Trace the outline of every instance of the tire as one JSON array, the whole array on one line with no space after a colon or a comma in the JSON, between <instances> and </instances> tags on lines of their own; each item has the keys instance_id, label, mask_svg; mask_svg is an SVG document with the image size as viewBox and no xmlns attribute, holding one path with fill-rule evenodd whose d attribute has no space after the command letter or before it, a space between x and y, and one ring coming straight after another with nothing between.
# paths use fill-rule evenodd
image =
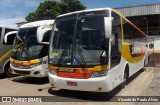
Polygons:
<instances>
[{"instance_id":1,"label":"tire","mask_svg":"<svg viewBox=\"0 0 160 105\"><path fill-rule=\"evenodd\" d=\"M141 70L141 72L145 72L146 70L146 68L144 66Z\"/></svg>"},{"instance_id":2,"label":"tire","mask_svg":"<svg viewBox=\"0 0 160 105\"><path fill-rule=\"evenodd\" d=\"M144 66L141 70L141 72L145 72L146 70L145 65L146 67L145 62L144 60Z\"/></svg>"},{"instance_id":3,"label":"tire","mask_svg":"<svg viewBox=\"0 0 160 105\"><path fill-rule=\"evenodd\" d=\"M4 72L5 77L12 77L16 75L12 74L12 69L11 71L10 67L8 63L5 67Z\"/></svg>"},{"instance_id":4,"label":"tire","mask_svg":"<svg viewBox=\"0 0 160 105\"><path fill-rule=\"evenodd\" d=\"M125 86L127 81L128 76L127 78L127 72L126 71L124 72L123 81L120 86L122 90Z\"/></svg>"}]
</instances>

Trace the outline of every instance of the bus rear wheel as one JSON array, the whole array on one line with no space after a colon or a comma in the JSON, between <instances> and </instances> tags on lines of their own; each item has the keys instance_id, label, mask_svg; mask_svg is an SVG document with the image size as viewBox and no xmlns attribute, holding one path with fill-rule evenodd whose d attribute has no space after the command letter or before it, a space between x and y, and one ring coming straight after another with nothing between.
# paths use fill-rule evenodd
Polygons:
<instances>
[{"instance_id":1,"label":"bus rear wheel","mask_svg":"<svg viewBox=\"0 0 160 105\"><path fill-rule=\"evenodd\" d=\"M127 74L128 73L124 72L123 81L121 84L120 88L121 87L122 90L125 86L127 81Z\"/></svg>"},{"instance_id":2,"label":"bus rear wheel","mask_svg":"<svg viewBox=\"0 0 160 105\"><path fill-rule=\"evenodd\" d=\"M129 77L129 67L130 66L126 65L123 76L123 80L120 86L122 90L124 88L127 83L127 81Z\"/></svg>"}]
</instances>

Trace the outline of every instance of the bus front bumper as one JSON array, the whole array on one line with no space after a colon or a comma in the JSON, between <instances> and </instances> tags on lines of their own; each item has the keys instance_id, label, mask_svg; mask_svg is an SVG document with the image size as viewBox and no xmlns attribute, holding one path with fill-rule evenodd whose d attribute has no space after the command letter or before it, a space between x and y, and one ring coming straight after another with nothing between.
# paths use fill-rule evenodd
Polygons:
<instances>
[{"instance_id":1,"label":"bus front bumper","mask_svg":"<svg viewBox=\"0 0 160 105\"><path fill-rule=\"evenodd\" d=\"M43 67L44 65L43 64L35 67L33 68L27 69L15 68L14 65L13 67L11 63L10 66L13 72L13 74L24 75L24 76L35 77L39 78L43 77L47 77L48 75L48 69L47 69Z\"/></svg>"},{"instance_id":2,"label":"bus front bumper","mask_svg":"<svg viewBox=\"0 0 160 105\"><path fill-rule=\"evenodd\" d=\"M59 89L75 90L81 91L85 91L100 92L108 92L112 90L113 89L112 86L110 79L108 75L103 77L99 77L86 79L82 79L68 78L59 77L50 73L48 73L49 79L49 81L52 85L53 86Z\"/></svg>"}]
</instances>

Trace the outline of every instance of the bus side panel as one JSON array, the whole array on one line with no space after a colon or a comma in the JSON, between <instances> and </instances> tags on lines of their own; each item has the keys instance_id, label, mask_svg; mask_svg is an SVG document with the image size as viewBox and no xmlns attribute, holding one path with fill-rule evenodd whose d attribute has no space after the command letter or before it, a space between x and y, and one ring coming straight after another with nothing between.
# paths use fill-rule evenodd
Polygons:
<instances>
[{"instance_id":1,"label":"bus side panel","mask_svg":"<svg viewBox=\"0 0 160 105\"><path fill-rule=\"evenodd\" d=\"M3 70L4 63L9 59L10 55L10 51L12 47L12 45L7 45L2 42L5 40L3 40L5 32L5 28L4 27L1 34L0 43L0 73L1 73L5 72Z\"/></svg>"},{"instance_id":2,"label":"bus side panel","mask_svg":"<svg viewBox=\"0 0 160 105\"><path fill-rule=\"evenodd\" d=\"M125 68L126 64L127 64L126 60L122 57L120 63L116 66L109 70L108 73L111 75L110 79L111 77L112 85L113 89L122 83L123 79L123 75Z\"/></svg>"}]
</instances>

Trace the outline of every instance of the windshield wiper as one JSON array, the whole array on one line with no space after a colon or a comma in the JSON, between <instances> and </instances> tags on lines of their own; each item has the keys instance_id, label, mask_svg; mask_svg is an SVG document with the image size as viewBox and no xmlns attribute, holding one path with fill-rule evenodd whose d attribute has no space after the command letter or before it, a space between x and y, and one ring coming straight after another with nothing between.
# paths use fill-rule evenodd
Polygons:
<instances>
[{"instance_id":1,"label":"windshield wiper","mask_svg":"<svg viewBox=\"0 0 160 105\"><path fill-rule=\"evenodd\" d=\"M86 63L84 55L82 54L82 50L83 51L81 47L77 45L77 51L79 54L83 64L84 64L84 67L88 66L87 65L87 63Z\"/></svg>"},{"instance_id":2,"label":"windshield wiper","mask_svg":"<svg viewBox=\"0 0 160 105\"><path fill-rule=\"evenodd\" d=\"M62 61L63 56L64 58L65 52L65 48L62 52L62 53L59 59L57 64L60 66Z\"/></svg>"}]
</instances>

